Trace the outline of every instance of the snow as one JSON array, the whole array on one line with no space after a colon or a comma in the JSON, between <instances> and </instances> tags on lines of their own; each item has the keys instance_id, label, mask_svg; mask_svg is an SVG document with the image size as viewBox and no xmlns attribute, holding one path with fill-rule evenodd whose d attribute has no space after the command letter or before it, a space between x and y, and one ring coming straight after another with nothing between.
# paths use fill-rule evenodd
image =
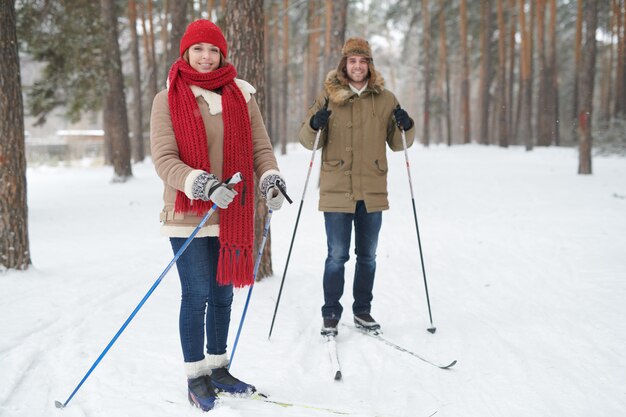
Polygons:
<instances>
[{"instance_id":1,"label":"snow","mask_svg":"<svg viewBox=\"0 0 626 417\"><path fill-rule=\"evenodd\" d=\"M414 147L409 150L419 224L436 334L428 334L429 320L403 152L389 155L390 210L383 214L372 315L382 324L385 336L405 348L439 362L459 361L452 370L441 370L353 331L350 312L353 259L348 263L343 323L337 341L344 381L334 382L326 347L320 336L321 278L325 256L323 217L317 210L317 160L310 180L271 341L268 334L311 154L294 144L286 156L277 156L295 203L275 213L272 222L273 277L256 283L231 371L277 400L301 405L286 408L258 401L227 399L208 415L219 417L260 416L332 416L330 409L354 416L617 416L626 414L626 164L624 158L594 157L594 176L576 175L577 155L574 149L538 148L530 152L514 147L507 150L479 145ZM54 399L64 402L172 258L168 240L158 234L158 214L161 208L161 185L150 162L134 165L134 178L126 184L111 184L111 167L40 167L28 169L29 217L33 267L25 272L10 271L0 274L0 417L120 417L201 416L202 412L188 405L177 327L180 284L174 267L64 410L54 408ZM232 346L247 293L247 288L236 292L230 336Z\"/></svg>"}]
</instances>

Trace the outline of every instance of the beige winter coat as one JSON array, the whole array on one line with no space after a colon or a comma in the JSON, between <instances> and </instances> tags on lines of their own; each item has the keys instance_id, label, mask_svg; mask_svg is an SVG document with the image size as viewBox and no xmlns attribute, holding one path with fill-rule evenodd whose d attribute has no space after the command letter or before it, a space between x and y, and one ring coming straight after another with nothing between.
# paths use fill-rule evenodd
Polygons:
<instances>
[{"instance_id":1,"label":"beige winter coat","mask_svg":"<svg viewBox=\"0 0 626 417\"><path fill-rule=\"evenodd\" d=\"M353 92L349 86L340 83L334 70L328 74L325 83L325 89L318 97L309 110L299 132L299 140L308 149L312 150L317 132L310 125L310 119L324 104L328 96L329 100L328 109L332 111L327 128L321 132L318 148L322 147L319 210L329 212L354 212L358 200L364 200L368 212L374 212L388 209L387 175L388 169L386 154L386 143L394 152L403 150L401 131L397 127L393 118L393 111L398 103L393 93L385 89L383 77L378 72L375 82L359 95ZM407 146L411 146L414 138L414 128L406 132Z\"/></svg>"},{"instance_id":2,"label":"beige winter coat","mask_svg":"<svg viewBox=\"0 0 626 417\"><path fill-rule=\"evenodd\" d=\"M177 189L182 191L192 200L192 186L194 181L203 171L192 168L181 161L173 130L168 101L168 90L163 90L156 95L153 102L151 118L151 150L153 160L157 173L164 183L164 207L160 216L162 224L161 233L171 237L188 237L203 218L189 213L173 213ZM221 98L219 94L192 85L192 91L195 96L206 128L209 156L212 173L222 180L223 152L223 128ZM277 162L257 104L253 96L256 90L245 81L235 79L247 102L251 121L254 165L255 174L262 180L266 175L277 172ZM198 233L198 237L219 236L219 209Z\"/></svg>"}]
</instances>

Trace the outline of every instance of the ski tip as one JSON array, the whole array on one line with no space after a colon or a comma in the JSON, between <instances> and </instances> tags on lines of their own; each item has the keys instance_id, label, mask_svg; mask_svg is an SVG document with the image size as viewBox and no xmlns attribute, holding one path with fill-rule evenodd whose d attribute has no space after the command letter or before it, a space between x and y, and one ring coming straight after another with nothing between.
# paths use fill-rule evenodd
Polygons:
<instances>
[{"instance_id":1,"label":"ski tip","mask_svg":"<svg viewBox=\"0 0 626 417\"><path fill-rule=\"evenodd\" d=\"M59 401L56 401L55 399L55 407L61 409L65 407L64 404Z\"/></svg>"},{"instance_id":2,"label":"ski tip","mask_svg":"<svg viewBox=\"0 0 626 417\"><path fill-rule=\"evenodd\" d=\"M426 330L432 334L434 334L436 331L436 327L431 327Z\"/></svg>"},{"instance_id":3,"label":"ski tip","mask_svg":"<svg viewBox=\"0 0 626 417\"><path fill-rule=\"evenodd\" d=\"M342 374L340 370L337 370L335 374L334 379L335 380L337 381L342 380Z\"/></svg>"},{"instance_id":4,"label":"ski tip","mask_svg":"<svg viewBox=\"0 0 626 417\"><path fill-rule=\"evenodd\" d=\"M453 360L451 363L445 366L439 367L442 369L449 369L453 367L457 362L457 360Z\"/></svg>"}]
</instances>

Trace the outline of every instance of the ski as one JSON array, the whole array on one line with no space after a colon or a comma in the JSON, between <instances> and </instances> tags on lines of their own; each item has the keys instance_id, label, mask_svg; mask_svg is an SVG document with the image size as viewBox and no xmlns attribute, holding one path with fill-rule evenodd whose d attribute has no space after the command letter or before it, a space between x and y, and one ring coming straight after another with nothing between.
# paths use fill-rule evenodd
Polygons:
<instances>
[{"instance_id":1,"label":"ski","mask_svg":"<svg viewBox=\"0 0 626 417\"><path fill-rule=\"evenodd\" d=\"M244 401L254 400L259 401L284 408L298 408L319 411L340 415L353 415L354 413L324 407L320 407L308 404L295 403L275 400L269 398L266 394L254 393L248 396L225 395L221 394L218 395L219 401L223 401L228 402L229 400ZM181 403L170 400L164 400L168 403L176 405L183 405Z\"/></svg>"},{"instance_id":2,"label":"ski","mask_svg":"<svg viewBox=\"0 0 626 417\"><path fill-rule=\"evenodd\" d=\"M344 326L352 329L358 332L380 341L386 345L393 348L397 350L408 354L419 359L424 362L441 369L449 369L453 367L457 362L457 360L453 360L453 361L447 364L440 364L425 358L420 355L409 350L397 344L382 336L382 333L379 331L368 331L360 329L353 328L343 323Z\"/></svg>"},{"instance_id":3,"label":"ski","mask_svg":"<svg viewBox=\"0 0 626 417\"><path fill-rule=\"evenodd\" d=\"M245 400L247 399L256 400L286 408L301 408L313 410L326 412L339 415L351 415L352 413L334 409L322 407L315 406L306 404L295 403L273 400L267 397L253 395L247 398L237 398Z\"/></svg>"},{"instance_id":4,"label":"ski","mask_svg":"<svg viewBox=\"0 0 626 417\"><path fill-rule=\"evenodd\" d=\"M324 339L325 338L331 364L334 375L334 380L338 381L342 379L342 374L337 351L337 346L336 341L334 335L324 335Z\"/></svg>"}]
</instances>

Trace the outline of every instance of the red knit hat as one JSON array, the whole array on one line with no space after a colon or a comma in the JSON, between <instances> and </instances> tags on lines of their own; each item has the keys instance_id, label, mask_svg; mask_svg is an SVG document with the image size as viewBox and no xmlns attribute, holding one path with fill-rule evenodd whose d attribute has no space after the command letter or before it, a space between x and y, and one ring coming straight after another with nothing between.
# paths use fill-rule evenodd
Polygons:
<instances>
[{"instance_id":1,"label":"red knit hat","mask_svg":"<svg viewBox=\"0 0 626 417\"><path fill-rule=\"evenodd\" d=\"M180 57L191 46L197 43L209 43L218 47L225 58L227 55L227 43L220 28L210 21L205 19L199 19L189 24L180 42Z\"/></svg>"}]
</instances>

